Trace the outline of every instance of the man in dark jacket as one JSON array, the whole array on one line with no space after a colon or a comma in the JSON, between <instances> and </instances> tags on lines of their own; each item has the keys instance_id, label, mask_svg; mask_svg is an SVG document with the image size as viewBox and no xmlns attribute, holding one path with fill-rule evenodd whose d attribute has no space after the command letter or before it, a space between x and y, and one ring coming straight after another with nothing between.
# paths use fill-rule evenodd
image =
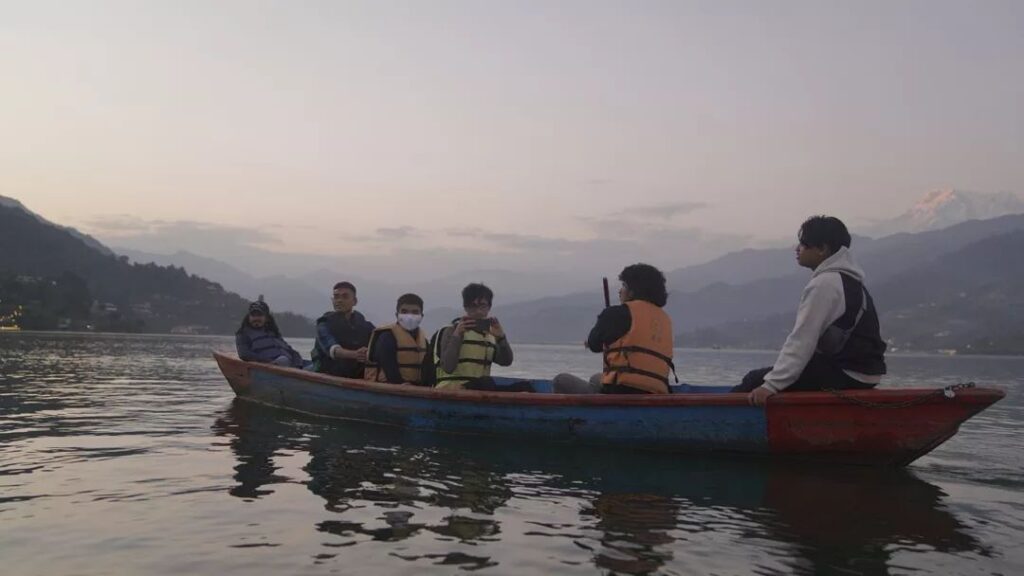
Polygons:
<instances>
[{"instance_id":1,"label":"man in dark jacket","mask_svg":"<svg viewBox=\"0 0 1024 576\"><path fill-rule=\"evenodd\" d=\"M240 359L246 361L260 362L296 368L303 368L305 363L300 354L291 347L282 337L276 322L267 304L263 301L261 296L259 300L250 304L248 311L236 333L236 348Z\"/></svg>"},{"instance_id":2,"label":"man in dark jacket","mask_svg":"<svg viewBox=\"0 0 1024 576\"><path fill-rule=\"evenodd\" d=\"M315 344L311 356L317 371L337 376L362 379L366 360L367 348L374 326L359 312L354 310L357 300L355 286L349 282L339 282L333 288L332 302L334 310L323 315L317 321L317 332Z\"/></svg>"}]
</instances>

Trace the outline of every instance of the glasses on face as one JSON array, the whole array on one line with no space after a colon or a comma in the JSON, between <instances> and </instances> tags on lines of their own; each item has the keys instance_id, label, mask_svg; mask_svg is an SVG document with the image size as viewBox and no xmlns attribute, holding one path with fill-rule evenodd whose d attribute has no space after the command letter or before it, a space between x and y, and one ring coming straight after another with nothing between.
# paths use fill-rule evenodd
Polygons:
<instances>
[{"instance_id":1,"label":"glasses on face","mask_svg":"<svg viewBox=\"0 0 1024 576\"><path fill-rule=\"evenodd\" d=\"M466 306L466 310L482 310L491 308L491 303L484 301L476 301Z\"/></svg>"}]
</instances>

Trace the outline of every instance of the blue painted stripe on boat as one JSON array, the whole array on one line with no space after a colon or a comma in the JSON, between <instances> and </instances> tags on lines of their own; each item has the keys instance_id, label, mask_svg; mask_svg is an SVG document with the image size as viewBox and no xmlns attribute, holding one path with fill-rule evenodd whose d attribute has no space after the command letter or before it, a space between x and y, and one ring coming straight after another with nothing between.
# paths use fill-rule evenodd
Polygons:
<instances>
[{"instance_id":1,"label":"blue painted stripe on boat","mask_svg":"<svg viewBox=\"0 0 1024 576\"><path fill-rule=\"evenodd\" d=\"M516 382L528 381L532 384L536 393L553 393L553 384L551 380L535 379L525 379L509 377L494 377L493 380L500 386L507 386ZM692 385L684 383L672 386L672 393L678 394L693 393L730 393L732 386L718 386Z\"/></svg>"},{"instance_id":2,"label":"blue painted stripe on boat","mask_svg":"<svg viewBox=\"0 0 1024 576\"><path fill-rule=\"evenodd\" d=\"M396 395L331 386L264 371L252 371L248 396L261 402L314 414L386 424L422 430L537 438L545 440L607 445L624 445L684 451L714 450L767 451L765 410L744 406L620 406L531 405L470 402Z\"/></svg>"}]
</instances>

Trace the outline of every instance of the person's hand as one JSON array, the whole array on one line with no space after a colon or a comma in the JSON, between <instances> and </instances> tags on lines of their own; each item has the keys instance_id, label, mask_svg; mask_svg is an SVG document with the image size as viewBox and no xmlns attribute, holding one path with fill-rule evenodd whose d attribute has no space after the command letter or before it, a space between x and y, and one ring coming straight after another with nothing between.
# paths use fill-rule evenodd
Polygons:
<instances>
[{"instance_id":1,"label":"person's hand","mask_svg":"<svg viewBox=\"0 0 1024 576\"><path fill-rule=\"evenodd\" d=\"M498 319L494 317L490 317L490 332L495 338L500 339L505 338L505 333Z\"/></svg>"},{"instance_id":2,"label":"person's hand","mask_svg":"<svg viewBox=\"0 0 1024 576\"><path fill-rule=\"evenodd\" d=\"M748 396L748 399L751 405L758 406L764 406L768 398L774 395L776 392L762 385L750 392Z\"/></svg>"},{"instance_id":3,"label":"person's hand","mask_svg":"<svg viewBox=\"0 0 1024 576\"><path fill-rule=\"evenodd\" d=\"M454 330L454 334L460 337L464 335L466 331L475 328L476 322L474 319L467 316L463 316L455 326Z\"/></svg>"},{"instance_id":4,"label":"person's hand","mask_svg":"<svg viewBox=\"0 0 1024 576\"><path fill-rule=\"evenodd\" d=\"M363 363L367 362L367 354L368 348L364 346L358 349L354 352L355 358L358 362Z\"/></svg>"}]
</instances>

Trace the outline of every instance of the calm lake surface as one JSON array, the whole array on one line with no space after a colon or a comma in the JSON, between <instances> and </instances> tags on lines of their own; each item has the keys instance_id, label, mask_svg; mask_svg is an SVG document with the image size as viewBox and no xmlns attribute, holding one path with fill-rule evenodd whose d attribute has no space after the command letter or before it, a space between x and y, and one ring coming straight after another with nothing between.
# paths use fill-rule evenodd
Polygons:
<instances>
[{"instance_id":1,"label":"calm lake surface","mask_svg":"<svg viewBox=\"0 0 1024 576\"><path fill-rule=\"evenodd\" d=\"M231 338L0 333L0 573L5 575L214 574L456 574L472 571L488 574L1024 574L1024 401L1021 396L1024 358L892 357L888 386L942 386L968 380L1008 390L1007 398L965 424L956 437L903 471L815 467L758 461L574 448L421 433L308 417L236 401L209 354L211 349L234 350ZM677 350L679 378L693 384L732 384L749 368L772 363L771 353ZM563 370L585 375L600 369L600 359L576 347L514 345L517 363L505 375L546 377ZM309 351L311 340L292 340L298 350Z\"/></svg>"}]
</instances>

